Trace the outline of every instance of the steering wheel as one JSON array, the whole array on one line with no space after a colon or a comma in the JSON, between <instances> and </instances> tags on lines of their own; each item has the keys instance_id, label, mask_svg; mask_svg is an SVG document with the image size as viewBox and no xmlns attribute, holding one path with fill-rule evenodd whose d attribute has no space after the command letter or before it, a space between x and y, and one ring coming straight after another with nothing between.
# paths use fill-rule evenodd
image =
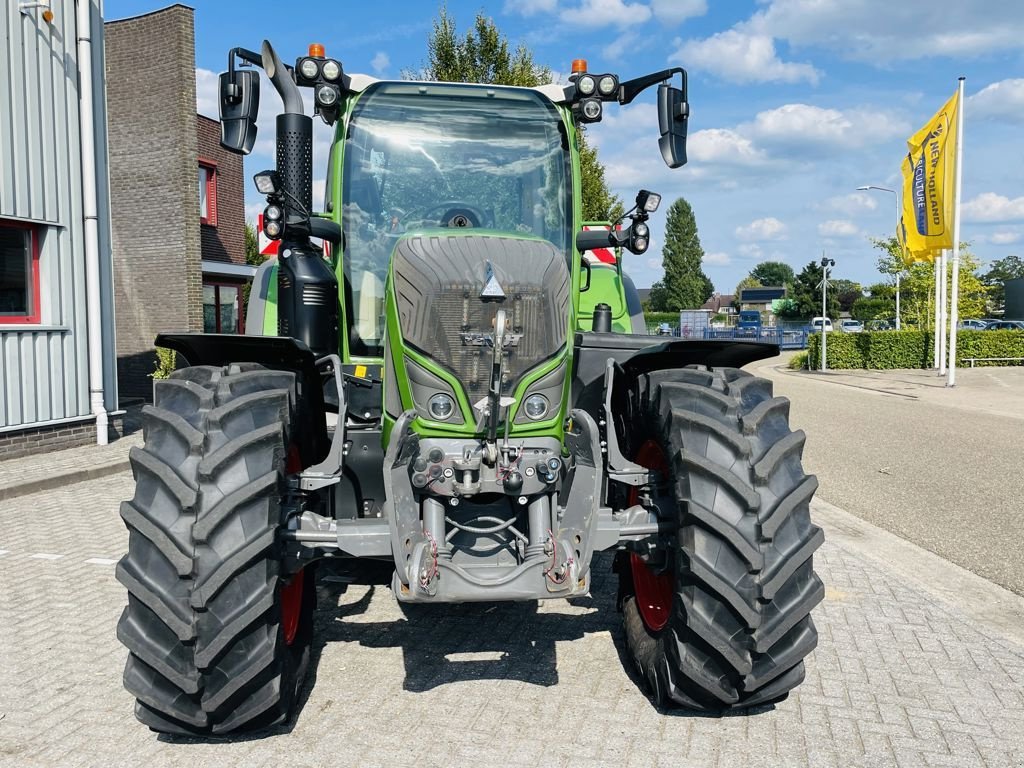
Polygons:
<instances>
[{"instance_id":1,"label":"steering wheel","mask_svg":"<svg viewBox=\"0 0 1024 768\"><path fill-rule=\"evenodd\" d=\"M451 200L439 203L423 210L419 217L424 220L437 220L440 226L456 228L480 228L486 217L483 211L479 208L463 201Z\"/></svg>"}]
</instances>

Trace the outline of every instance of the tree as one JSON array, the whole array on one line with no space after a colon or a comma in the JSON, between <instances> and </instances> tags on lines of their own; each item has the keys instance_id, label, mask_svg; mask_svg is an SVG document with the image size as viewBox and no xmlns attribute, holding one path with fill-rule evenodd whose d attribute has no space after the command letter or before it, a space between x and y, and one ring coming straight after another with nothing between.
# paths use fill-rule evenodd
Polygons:
<instances>
[{"instance_id":1,"label":"tree","mask_svg":"<svg viewBox=\"0 0 1024 768\"><path fill-rule=\"evenodd\" d=\"M428 37L428 62L419 72L403 72L403 77L444 82L464 82L531 87L552 82L552 73L549 67L537 64L528 48L520 44L512 53L507 39L492 20L481 12L477 13L472 29L461 38L458 34L455 21L443 5ZM621 202L608 188L604 175L604 169L597 157L597 150L586 143L583 129L577 132L580 153L583 218L590 221L615 221L625 212Z\"/></svg>"},{"instance_id":2,"label":"tree","mask_svg":"<svg viewBox=\"0 0 1024 768\"><path fill-rule=\"evenodd\" d=\"M901 322L925 331L934 329L935 295L934 265L930 262L915 262L908 266L904 265L900 248L895 238L889 238L884 240L872 239L873 246L882 252L877 263L882 274L894 274L901 270ZM969 250L970 244L965 242L960 244L960 260L958 314L961 319L984 317L989 296L988 289L976 273L980 262ZM951 298L952 270L947 271L947 295Z\"/></svg>"},{"instance_id":3,"label":"tree","mask_svg":"<svg viewBox=\"0 0 1024 768\"><path fill-rule=\"evenodd\" d=\"M836 292L837 298L841 312L850 312L854 302L863 297L863 293L861 285L854 281L843 279L836 279L831 283Z\"/></svg>"},{"instance_id":4,"label":"tree","mask_svg":"<svg viewBox=\"0 0 1024 768\"><path fill-rule=\"evenodd\" d=\"M791 301L781 308L786 314L779 314L786 319L808 319L821 315L822 305L822 268L820 262L812 261L804 267L794 280ZM837 318L839 313L839 305L836 292L830 279L830 287L827 293L827 315L831 318Z\"/></svg>"},{"instance_id":5,"label":"tree","mask_svg":"<svg viewBox=\"0 0 1024 768\"><path fill-rule=\"evenodd\" d=\"M795 276L794 270L786 263L774 261L767 261L757 264L750 272L748 276L756 280L759 286L786 287L793 283Z\"/></svg>"},{"instance_id":6,"label":"tree","mask_svg":"<svg viewBox=\"0 0 1024 768\"><path fill-rule=\"evenodd\" d=\"M708 300L713 292L713 285L701 269L704 253L700 243L696 222L691 206L684 198L678 198L670 207L667 214L663 258L664 279L652 286L651 299L652 307L659 311L670 311L699 308Z\"/></svg>"},{"instance_id":7,"label":"tree","mask_svg":"<svg viewBox=\"0 0 1024 768\"><path fill-rule=\"evenodd\" d=\"M1005 303L1005 281L1024 277L1024 260L1015 255L1010 255L1002 259L994 261L987 272L981 276L981 280L987 287L989 291L990 307L991 313L1000 314L1004 311Z\"/></svg>"}]
</instances>

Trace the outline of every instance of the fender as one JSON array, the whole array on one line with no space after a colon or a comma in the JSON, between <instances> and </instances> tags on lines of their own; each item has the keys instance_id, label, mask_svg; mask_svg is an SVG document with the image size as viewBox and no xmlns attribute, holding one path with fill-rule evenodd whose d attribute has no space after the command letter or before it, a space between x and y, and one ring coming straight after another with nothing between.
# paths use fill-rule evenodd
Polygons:
<instances>
[{"instance_id":1,"label":"fender","mask_svg":"<svg viewBox=\"0 0 1024 768\"><path fill-rule=\"evenodd\" d=\"M629 334L577 332L574 339L573 406L585 410L596 418L600 418L600 411L604 398L604 380L608 359L615 361L618 378L625 377L631 379L640 374L659 369L683 367L687 365L699 364L711 367L741 367L755 361L779 355L779 345L766 343L723 339L695 340L688 339L656 341L657 337Z\"/></svg>"},{"instance_id":2,"label":"fender","mask_svg":"<svg viewBox=\"0 0 1024 768\"><path fill-rule=\"evenodd\" d=\"M290 371L296 374L296 424L291 437L298 442L303 465L307 467L323 459L327 454L330 444L326 427L323 377L314 354L305 343L290 337L219 334L180 333L176 334L158 334L154 345L174 350L186 359L188 366L208 365L217 367L244 362L258 363L270 369Z\"/></svg>"}]
</instances>

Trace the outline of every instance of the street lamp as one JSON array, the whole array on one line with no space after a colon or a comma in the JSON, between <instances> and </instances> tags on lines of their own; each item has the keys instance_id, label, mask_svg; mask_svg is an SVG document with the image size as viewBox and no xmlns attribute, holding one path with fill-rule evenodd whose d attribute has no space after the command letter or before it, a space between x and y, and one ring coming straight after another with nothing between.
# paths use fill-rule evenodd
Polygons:
<instances>
[{"instance_id":1,"label":"street lamp","mask_svg":"<svg viewBox=\"0 0 1024 768\"><path fill-rule=\"evenodd\" d=\"M896 228L897 234L900 226L901 210L899 196L896 190L874 185L864 185L857 187L857 190L862 191L874 190L892 193L896 202ZM896 271L896 330L900 330L901 325L900 314L900 271Z\"/></svg>"},{"instance_id":2,"label":"street lamp","mask_svg":"<svg viewBox=\"0 0 1024 768\"><path fill-rule=\"evenodd\" d=\"M827 257L823 256L821 260L821 265L823 269L822 286L822 335L821 346L822 350L821 363L821 371L827 371L827 333L829 317L827 311L827 294L828 276L830 269L835 266L835 260Z\"/></svg>"}]
</instances>

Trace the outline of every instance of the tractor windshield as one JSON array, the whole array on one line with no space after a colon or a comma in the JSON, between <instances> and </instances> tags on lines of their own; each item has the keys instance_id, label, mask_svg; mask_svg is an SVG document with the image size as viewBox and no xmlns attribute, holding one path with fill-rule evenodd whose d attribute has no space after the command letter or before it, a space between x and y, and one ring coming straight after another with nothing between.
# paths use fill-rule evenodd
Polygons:
<instances>
[{"instance_id":1,"label":"tractor windshield","mask_svg":"<svg viewBox=\"0 0 1024 768\"><path fill-rule=\"evenodd\" d=\"M345 145L342 225L346 236L344 271L350 354L374 356L382 355L384 284L392 251L402 234L434 228L466 228L522 234L546 239L568 255L571 244L572 207L570 157L565 129L556 108L540 94L526 89L407 82L376 84L360 98L349 123Z\"/></svg>"}]
</instances>

